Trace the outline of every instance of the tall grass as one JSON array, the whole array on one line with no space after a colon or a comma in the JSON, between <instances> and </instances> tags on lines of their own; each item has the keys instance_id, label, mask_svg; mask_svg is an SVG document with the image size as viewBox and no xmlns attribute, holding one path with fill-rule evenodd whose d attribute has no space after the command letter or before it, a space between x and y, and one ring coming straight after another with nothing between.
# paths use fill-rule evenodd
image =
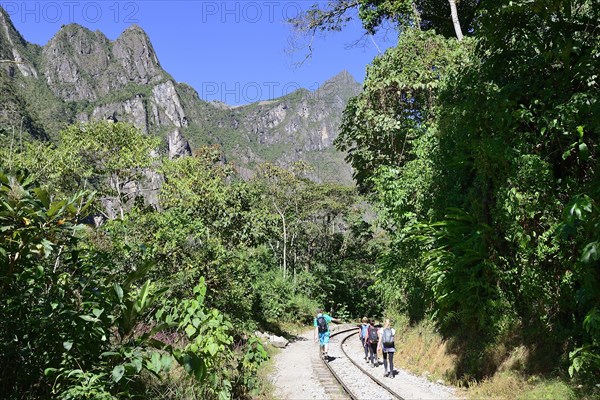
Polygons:
<instances>
[{"instance_id":1,"label":"tall grass","mask_svg":"<svg viewBox=\"0 0 600 400\"><path fill-rule=\"evenodd\" d=\"M450 352L449 345L427 320L411 326L405 318L398 316L395 320L396 334L395 338L396 350L395 364L416 375L425 376L432 381L442 380L447 384L455 385L459 390L457 396L469 399L528 400L549 399L574 400L579 399L588 400L600 398L600 388L592 389L580 387L556 377L545 377L527 372L529 352L524 346L513 347L500 343L494 346L493 354L484 354L499 366L495 374L481 381L476 381L467 377L456 375L458 356Z\"/></svg>"}]
</instances>

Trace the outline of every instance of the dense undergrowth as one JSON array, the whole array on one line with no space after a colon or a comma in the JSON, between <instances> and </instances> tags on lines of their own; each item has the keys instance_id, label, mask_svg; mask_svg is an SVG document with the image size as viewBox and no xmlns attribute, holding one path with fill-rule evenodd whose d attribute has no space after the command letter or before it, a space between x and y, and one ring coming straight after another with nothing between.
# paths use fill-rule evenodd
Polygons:
<instances>
[{"instance_id":1,"label":"dense undergrowth","mask_svg":"<svg viewBox=\"0 0 600 400\"><path fill-rule=\"evenodd\" d=\"M379 223L390 235L391 243L380 258L376 284L388 312L403 314L413 324L431 320L453 356L453 377L460 382L491 380L501 370L505 356L521 349L528 354L521 371L525 376L555 378L592 393L600 381L600 259L598 252L600 103L598 99L600 10L589 0L456 1L416 0L384 1L360 0L358 15L367 33L373 33L386 21L399 27L398 44L376 58L368 68L363 91L347 105L336 145L348 153L360 191L370 194L379 211ZM350 15L347 1L340 0L316 7L293 23L311 33L342 29ZM449 18L451 6L457 11Z\"/></svg>"},{"instance_id":2,"label":"dense undergrowth","mask_svg":"<svg viewBox=\"0 0 600 400\"><path fill-rule=\"evenodd\" d=\"M370 226L363 221L364 204L352 188L316 184L302 177L302 164L294 173L266 164L265 174L247 183L237 179L233 170L220 162L221 154L217 148L200 148L193 157L165 161L150 157L150 149L158 145L154 139L123 123L102 122L73 126L63 130L57 143L27 142L16 151L3 146L4 173L0 174L0 296L0 389L7 397L28 399L43 398L79 399L144 398L170 399L253 398L264 390L256 372L268 357L263 344L252 334L256 328L281 333L280 325L287 321L309 321L316 307L323 304L339 313L375 312L377 304L354 294L369 286L369 273L378 250ZM164 179L156 205L149 206L131 184L143 184L146 167L160 170Z\"/></svg>"}]
</instances>

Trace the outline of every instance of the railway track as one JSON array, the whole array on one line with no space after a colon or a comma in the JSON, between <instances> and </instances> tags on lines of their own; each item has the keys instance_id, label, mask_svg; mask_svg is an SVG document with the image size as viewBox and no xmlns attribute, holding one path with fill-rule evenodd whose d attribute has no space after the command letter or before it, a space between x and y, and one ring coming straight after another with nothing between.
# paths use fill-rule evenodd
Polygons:
<instances>
[{"instance_id":1,"label":"railway track","mask_svg":"<svg viewBox=\"0 0 600 400\"><path fill-rule=\"evenodd\" d=\"M343 391L335 390L331 390L332 387L331 382L321 381L331 389L326 392L333 399L345 399L360 400L376 398L380 400L389 399L405 400L397 393L383 382L368 371L350 357L345 350L343 345L346 340L356 335L358 331L358 327L354 326L350 328L342 328L336 332L332 332L329 351L330 355L330 361L321 361L335 381Z\"/></svg>"}]
</instances>

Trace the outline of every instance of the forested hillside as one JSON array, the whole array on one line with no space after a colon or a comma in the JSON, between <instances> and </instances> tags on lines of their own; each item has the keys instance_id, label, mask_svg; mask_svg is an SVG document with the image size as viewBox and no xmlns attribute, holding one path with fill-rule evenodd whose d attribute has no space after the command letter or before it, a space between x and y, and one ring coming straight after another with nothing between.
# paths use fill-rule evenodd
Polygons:
<instances>
[{"instance_id":1,"label":"forested hillside","mask_svg":"<svg viewBox=\"0 0 600 400\"><path fill-rule=\"evenodd\" d=\"M267 356L261 342L251 333L258 328L280 333L279 323L309 320L320 303L342 315L358 315L378 309L378 304L368 300L371 271L377 252L374 229L365 222L366 206L353 188L330 184L318 184L304 177L308 172L306 164L296 164L291 171L263 163L261 175L249 181L240 179L223 161L219 148L200 147L192 156L172 160L150 156L158 141L126 123L99 122L69 127L60 132L57 144L30 144L2 150L3 170L0 179L1 272L0 289L0 390L10 398L62 398L66 399L133 398L251 398L262 390L255 372ZM147 206L142 196L132 199L125 189L142 175L145 168L157 169L163 181L158 194L158 207ZM93 223L105 212L106 200L110 198L117 213L98 227Z\"/></svg>"},{"instance_id":2,"label":"forested hillside","mask_svg":"<svg viewBox=\"0 0 600 400\"><path fill-rule=\"evenodd\" d=\"M453 357L444 379L471 389L504 373L522 386L548 382L549 388L511 392L505 398L596 398L600 392L600 181L598 159L600 124L600 9L593 0L336 0L319 4L290 23L308 36L342 29L355 12L368 35L390 24L398 30L398 43L370 63L362 92L352 89L333 93L336 107L344 108L335 144L353 168L356 188L318 180L310 163L288 157L285 167L248 156L260 152L277 158L287 150L258 141L244 146L227 134L258 124L325 128L325 133L298 143L307 152L334 138L322 102L308 108L302 90L272 103L255 104L238 111L222 105L203 103L190 112L195 92L158 71L155 84L172 93L191 121L206 117L196 133L211 132L225 148L247 156L257 166L249 176L232 167L220 146L202 136L188 155L165 152L164 138L139 125L88 118L85 123L70 124L58 117L84 111L78 103L44 103L45 96L108 95L121 92L102 88L100 80L85 93L56 85L36 92L26 83L37 71L43 51L10 32L0 55L13 63L0 71L0 88L5 99L0 117L0 394L14 399L189 399L260 398L266 394L259 373L269 355L254 330L282 333L287 323L310 324L318 306L347 321L364 316L408 321L401 331L425 337L428 320ZM146 88L121 105L146 104L166 98ZM104 43L102 36L70 26L61 32ZM179 115L157 106L157 118ZM181 131L195 136L190 124L181 119ZM293 132L282 130L283 141L295 142ZM332 81L352 83L344 72ZM103 49L116 51L118 41Z\"/></svg>"}]
</instances>

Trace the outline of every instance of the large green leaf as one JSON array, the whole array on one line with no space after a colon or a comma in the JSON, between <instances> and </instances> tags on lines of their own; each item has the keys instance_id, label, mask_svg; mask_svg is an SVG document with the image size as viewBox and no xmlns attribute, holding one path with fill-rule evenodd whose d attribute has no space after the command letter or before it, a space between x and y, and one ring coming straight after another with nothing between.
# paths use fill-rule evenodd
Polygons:
<instances>
[{"instance_id":1,"label":"large green leaf","mask_svg":"<svg viewBox=\"0 0 600 400\"><path fill-rule=\"evenodd\" d=\"M119 366L115 366L113 370L111 375L114 382L118 383L122 378L124 375L125 371L125 367L122 365L117 365Z\"/></svg>"}]
</instances>

